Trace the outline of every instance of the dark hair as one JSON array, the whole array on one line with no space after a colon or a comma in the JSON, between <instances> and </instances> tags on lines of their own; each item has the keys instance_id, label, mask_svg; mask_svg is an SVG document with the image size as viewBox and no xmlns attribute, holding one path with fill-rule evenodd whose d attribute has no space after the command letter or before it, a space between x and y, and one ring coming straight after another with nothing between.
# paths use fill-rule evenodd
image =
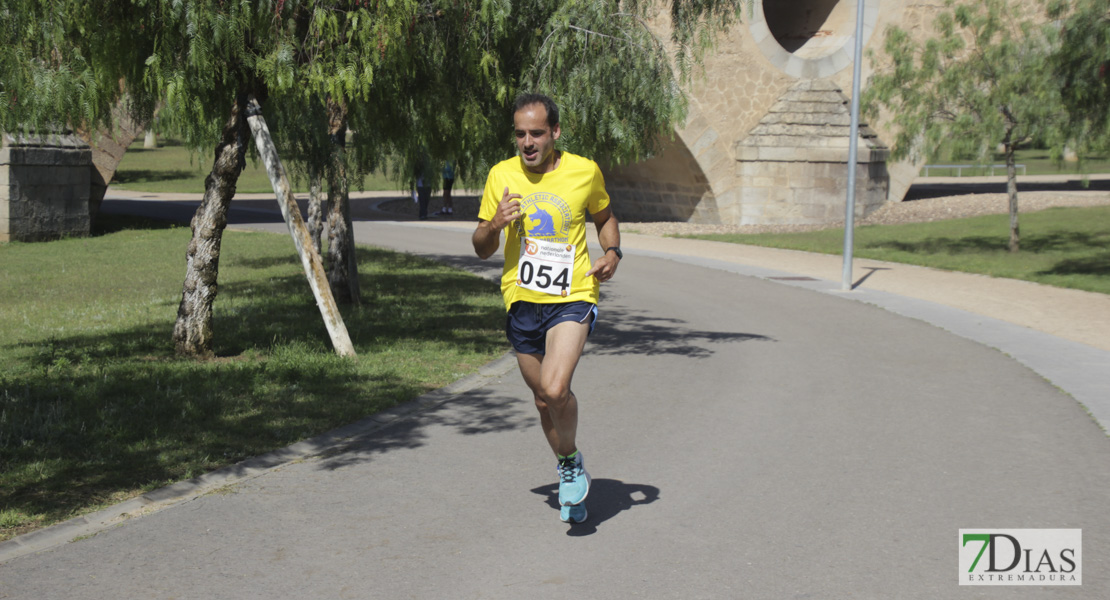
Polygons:
<instances>
[{"instance_id":1,"label":"dark hair","mask_svg":"<svg viewBox=\"0 0 1110 600\"><path fill-rule=\"evenodd\" d=\"M535 104L542 104L546 110L548 126L553 128L559 125L559 109L553 100L546 95L534 93L520 94L516 99L513 106L513 113L514 115L526 107Z\"/></svg>"}]
</instances>

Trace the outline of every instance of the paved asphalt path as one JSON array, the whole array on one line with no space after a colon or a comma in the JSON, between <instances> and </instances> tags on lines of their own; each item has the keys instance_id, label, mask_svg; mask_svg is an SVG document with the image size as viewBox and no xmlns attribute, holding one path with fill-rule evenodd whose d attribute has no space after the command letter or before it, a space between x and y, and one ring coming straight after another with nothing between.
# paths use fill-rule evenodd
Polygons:
<instances>
[{"instance_id":1,"label":"paved asphalt path","mask_svg":"<svg viewBox=\"0 0 1110 600\"><path fill-rule=\"evenodd\" d=\"M554 466L523 383L514 369L503 369L480 386L318 456L285 464L220 491L191 499L76 542L0 563L0 598L767 598L1110 598L1110 442L1082 406L1024 366L993 349L867 304L666 258L631 255L603 291L601 317L573 383L581 402L579 442L593 479L587 524L571 526L558 522ZM1082 587L958 587L959 528L1082 528L1083 583ZM489 275L497 265L472 258L468 232L409 224L358 222L357 241L421 253ZM281 232L284 224L257 225Z\"/></svg>"}]
</instances>

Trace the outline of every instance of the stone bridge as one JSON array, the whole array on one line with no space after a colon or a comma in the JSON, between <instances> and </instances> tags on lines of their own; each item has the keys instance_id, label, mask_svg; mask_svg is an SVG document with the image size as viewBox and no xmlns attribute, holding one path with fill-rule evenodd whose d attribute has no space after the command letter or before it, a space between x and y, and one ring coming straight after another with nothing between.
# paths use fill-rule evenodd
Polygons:
<instances>
[{"instance_id":1,"label":"stone bridge","mask_svg":"<svg viewBox=\"0 0 1110 600\"><path fill-rule=\"evenodd\" d=\"M691 102L687 122L652 160L606 171L607 185L624 219L735 224L808 224L843 220L846 197L849 132L849 111L857 0L755 0L752 12L723 39L690 92ZM900 201L916 176L919 164L887 162L889 152L881 140L894 138L882 129L862 125L858 147L856 214L862 217L887 201ZM944 3L907 0L864 0L864 81L872 69L865 55L869 49L880 53L884 30L894 24L919 37L931 33L931 21Z\"/></svg>"}]
</instances>

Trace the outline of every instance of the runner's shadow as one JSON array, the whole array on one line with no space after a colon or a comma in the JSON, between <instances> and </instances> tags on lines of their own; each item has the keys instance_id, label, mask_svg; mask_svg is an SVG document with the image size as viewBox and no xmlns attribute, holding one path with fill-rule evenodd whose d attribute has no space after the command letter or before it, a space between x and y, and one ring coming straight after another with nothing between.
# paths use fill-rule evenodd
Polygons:
<instances>
[{"instance_id":1,"label":"runner's shadow","mask_svg":"<svg viewBox=\"0 0 1110 600\"><path fill-rule=\"evenodd\" d=\"M653 486L641 484L632 484L610 479L593 479L586 502L588 517L584 523L570 525L567 535L572 537L591 535L597 531L598 525L637 505L649 504L659 499L660 493L659 489ZM559 510L558 495L558 484L549 484L530 490L534 493L544 497L544 501L553 509Z\"/></svg>"}]
</instances>

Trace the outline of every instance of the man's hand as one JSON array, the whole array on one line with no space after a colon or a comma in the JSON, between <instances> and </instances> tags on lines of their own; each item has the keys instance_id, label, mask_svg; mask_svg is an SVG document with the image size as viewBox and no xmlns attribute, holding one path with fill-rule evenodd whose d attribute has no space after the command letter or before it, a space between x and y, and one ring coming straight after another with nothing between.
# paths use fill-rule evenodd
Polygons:
<instances>
[{"instance_id":1,"label":"man's hand","mask_svg":"<svg viewBox=\"0 0 1110 600\"><path fill-rule=\"evenodd\" d=\"M615 273L620 260L615 252L605 252L603 256L596 261L591 269L586 274L587 277L593 275L600 282L605 282L612 278Z\"/></svg>"},{"instance_id":2,"label":"man's hand","mask_svg":"<svg viewBox=\"0 0 1110 600\"><path fill-rule=\"evenodd\" d=\"M520 210L520 204L519 200L522 196L516 193L510 193L508 187L504 187L502 199L499 204L496 212L491 221L492 228L499 232L512 222L518 219L523 215Z\"/></svg>"}]
</instances>

